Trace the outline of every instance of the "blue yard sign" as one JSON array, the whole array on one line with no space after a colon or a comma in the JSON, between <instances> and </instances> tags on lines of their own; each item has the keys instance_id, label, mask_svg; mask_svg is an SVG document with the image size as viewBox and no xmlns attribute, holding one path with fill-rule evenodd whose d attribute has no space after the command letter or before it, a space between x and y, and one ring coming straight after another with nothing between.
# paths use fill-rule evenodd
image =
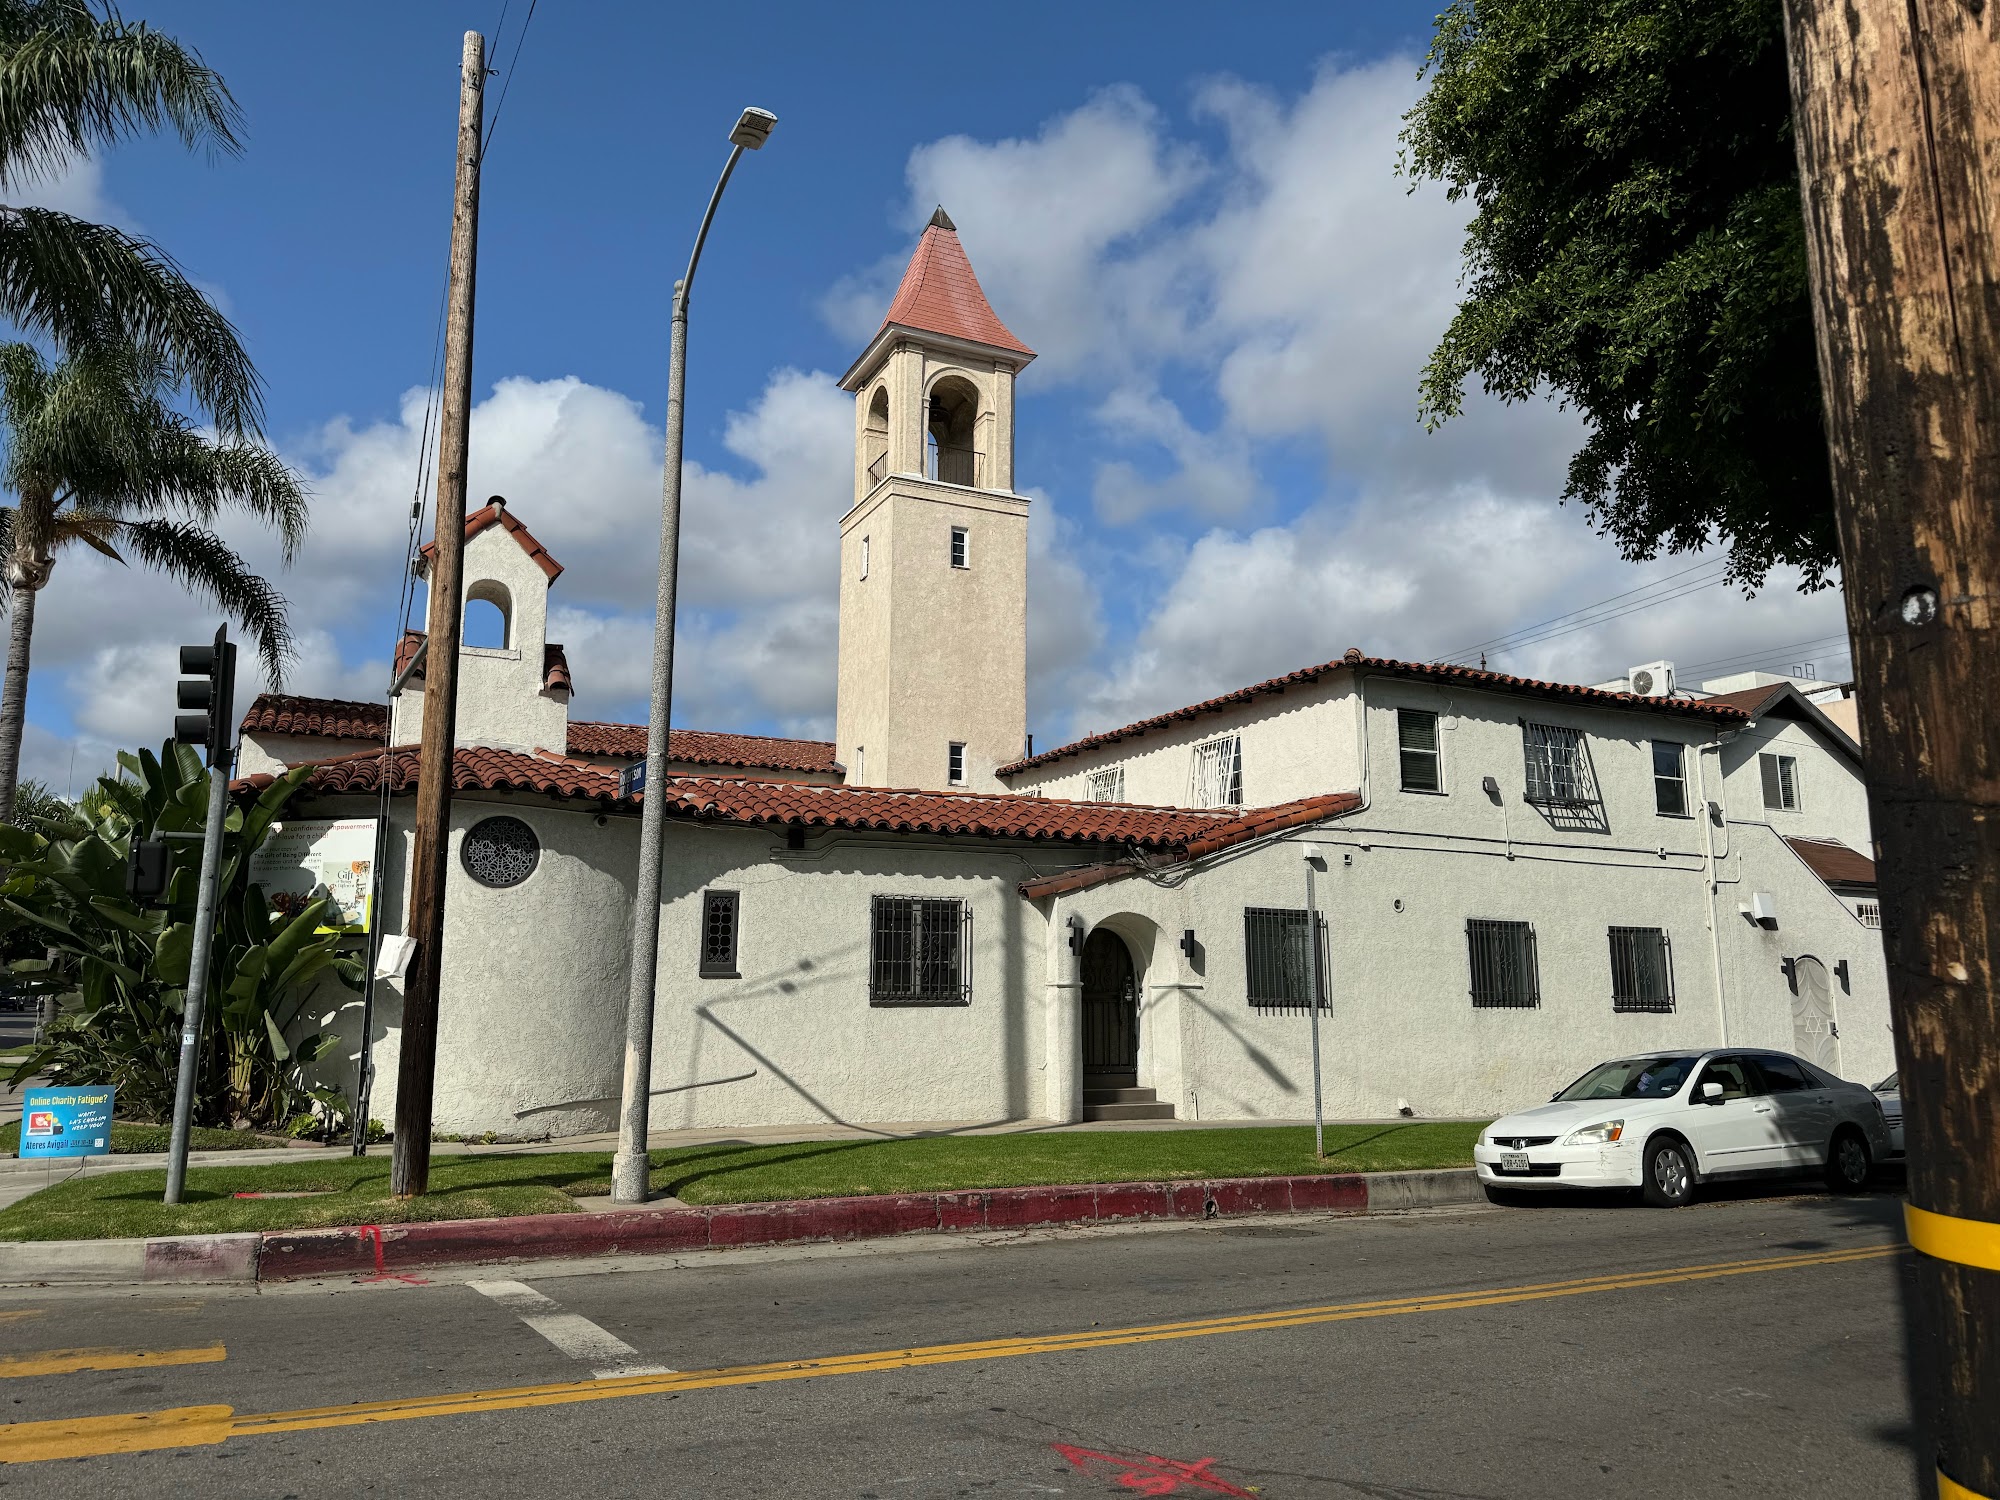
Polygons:
<instances>
[{"instance_id":1,"label":"blue yard sign","mask_svg":"<svg viewBox=\"0 0 2000 1500\"><path fill-rule=\"evenodd\" d=\"M114 1086L28 1090L25 1094L18 1154L22 1157L83 1157L109 1152L115 1090Z\"/></svg>"}]
</instances>

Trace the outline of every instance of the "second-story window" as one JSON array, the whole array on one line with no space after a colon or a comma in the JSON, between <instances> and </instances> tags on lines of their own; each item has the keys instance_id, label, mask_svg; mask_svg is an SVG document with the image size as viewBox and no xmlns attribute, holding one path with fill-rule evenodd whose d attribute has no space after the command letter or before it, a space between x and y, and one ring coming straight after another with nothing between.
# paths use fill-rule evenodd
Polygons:
<instances>
[{"instance_id":1,"label":"second-story window","mask_svg":"<svg viewBox=\"0 0 2000 1500\"><path fill-rule=\"evenodd\" d=\"M954 525L951 529L950 546L950 563L953 568L960 569L969 568L969 528Z\"/></svg>"},{"instance_id":2,"label":"second-story window","mask_svg":"<svg viewBox=\"0 0 2000 1500\"><path fill-rule=\"evenodd\" d=\"M1595 804L1597 798L1583 732L1574 728L1528 722L1523 725L1527 801L1561 805Z\"/></svg>"},{"instance_id":3,"label":"second-story window","mask_svg":"<svg viewBox=\"0 0 2000 1500\"><path fill-rule=\"evenodd\" d=\"M1436 712L1406 708L1397 710L1398 739L1402 790L1417 792L1442 792L1441 760L1438 736L1438 717Z\"/></svg>"},{"instance_id":4,"label":"second-story window","mask_svg":"<svg viewBox=\"0 0 2000 1500\"><path fill-rule=\"evenodd\" d=\"M1684 766L1684 745L1673 741L1654 741L1651 746L1657 811L1660 815L1683 816L1689 811Z\"/></svg>"},{"instance_id":5,"label":"second-story window","mask_svg":"<svg viewBox=\"0 0 2000 1500\"><path fill-rule=\"evenodd\" d=\"M1764 753L1759 756L1764 805L1767 810L1799 811L1801 806L1797 762L1796 757L1771 753Z\"/></svg>"},{"instance_id":6,"label":"second-story window","mask_svg":"<svg viewBox=\"0 0 2000 1500\"><path fill-rule=\"evenodd\" d=\"M1192 758L1192 804L1198 807L1240 806L1243 799L1240 737L1227 734L1193 746Z\"/></svg>"},{"instance_id":7,"label":"second-story window","mask_svg":"<svg viewBox=\"0 0 2000 1500\"><path fill-rule=\"evenodd\" d=\"M1112 766L1090 772L1087 778L1088 799L1093 802L1123 802L1125 798L1125 775L1123 766Z\"/></svg>"},{"instance_id":8,"label":"second-story window","mask_svg":"<svg viewBox=\"0 0 2000 1500\"><path fill-rule=\"evenodd\" d=\"M952 785L964 785L966 781L966 745L962 742L951 742L948 746L948 782Z\"/></svg>"}]
</instances>

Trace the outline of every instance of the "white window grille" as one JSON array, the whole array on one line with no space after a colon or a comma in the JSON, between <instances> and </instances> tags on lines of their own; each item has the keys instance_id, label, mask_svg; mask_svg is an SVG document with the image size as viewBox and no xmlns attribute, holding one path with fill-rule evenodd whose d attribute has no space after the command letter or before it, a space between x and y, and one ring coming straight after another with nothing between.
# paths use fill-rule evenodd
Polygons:
<instances>
[{"instance_id":1,"label":"white window grille","mask_svg":"<svg viewBox=\"0 0 2000 1500\"><path fill-rule=\"evenodd\" d=\"M959 569L969 568L969 531L967 527L955 526L951 528L950 553L951 567Z\"/></svg>"},{"instance_id":2,"label":"white window grille","mask_svg":"<svg viewBox=\"0 0 2000 1500\"><path fill-rule=\"evenodd\" d=\"M1614 926L1608 929L1611 964L1614 1012L1671 1013L1674 1009L1670 946L1667 933L1663 929Z\"/></svg>"},{"instance_id":3,"label":"white window grille","mask_svg":"<svg viewBox=\"0 0 2000 1500\"><path fill-rule=\"evenodd\" d=\"M1865 926L1879 929L1881 925L1880 903L1873 901L1857 901L1855 910L1858 918Z\"/></svg>"},{"instance_id":4,"label":"white window grille","mask_svg":"<svg viewBox=\"0 0 2000 1500\"><path fill-rule=\"evenodd\" d=\"M1796 757L1769 753L1759 755L1764 805L1767 810L1799 811L1801 804Z\"/></svg>"},{"instance_id":5,"label":"white window grille","mask_svg":"<svg viewBox=\"0 0 2000 1500\"><path fill-rule=\"evenodd\" d=\"M1087 779L1088 799L1093 802L1123 802L1125 798L1125 768L1121 766L1112 766L1089 772Z\"/></svg>"},{"instance_id":6,"label":"white window grille","mask_svg":"<svg viewBox=\"0 0 2000 1500\"><path fill-rule=\"evenodd\" d=\"M1415 709L1397 709L1401 790L1433 793L1442 791L1441 760L1438 732L1438 716L1435 712Z\"/></svg>"},{"instance_id":7,"label":"white window grille","mask_svg":"<svg viewBox=\"0 0 2000 1500\"><path fill-rule=\"evenodd\" d=\"M1228 734L1193 746L1192 759L1192 805L1199 807L1240 806L1243 800L1240 736Z\"/></svg>"},{"instance_id":8,"label":"white window grille","mask_svg":"<svg viewBox=\"0 0 2000 1500\"><path fill-rule=\"evenodd\" d=\"M965 744L961 742L951 742L948 747L948 782L953 785L964 785L966 781L966 771Z\"/></svg>"},{"instance_id":9,"label":"white window grille","mask_svg":"<svg viewBox=\"0 0 2000 1500\"><path fill-rule=\"evenodd\" d=\"M1569 806L1593 804L1598 801L1583 732L1571 727L1532 723L1523 724L1526 779L1526 801Z\"/></svg>"}]
</instances>

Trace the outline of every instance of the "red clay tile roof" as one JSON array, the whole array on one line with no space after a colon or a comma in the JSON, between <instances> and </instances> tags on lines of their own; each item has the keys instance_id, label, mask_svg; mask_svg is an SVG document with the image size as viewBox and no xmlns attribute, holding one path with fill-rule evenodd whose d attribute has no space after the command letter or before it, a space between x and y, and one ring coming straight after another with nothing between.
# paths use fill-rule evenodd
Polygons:
<instances>
[{"instance_id":1,"label":"red clay tile roof","mask_svg":"<svg viewBox=\"0 0 2000 1500\"><path fill-rule=\"evenodd\" d=\"M1756 717L1772 700L1785 692L1786 684L1775 684L1709 696L1701 701L1710 704L1738 709L1752 718Z\"/></svg>"},{"instance_id":2,"label":"red clay tile roof","mask_svg":"<svg viewBox=\"0 0 2000 1500\"><path fill-rule=\"evenodd\" d=\"M552 584L564 569L507 508L503 497L495 496L483 507L466 516L464 538L468 542L496 522L506 529L546 574ZM435 541L424 544L420 551L426 568L437 550Z\"/></svg>"},{"instance_id":3,"label":"red clay tile roof","mask_svg":"<svg viewBox=\"0 0 2000 1500\"><path fill-rule=\"evenodd\" d=\"M1741 709L1712 700L1650 698L1574 685L1523 678L1467 667L1364 656L1357 648L1350 648L1340 659L1304 669L1070 743L1000 767L995 774L1004 777L1150 732L1313 682L1338 671L1347 670L1518 693L1527 696L1706 718L1734 724L1748 717Z\"/></svg>"},{"instance_id":4,"label":"red clay tile roof","mask_svg":"<svg viewBox=\"0 0 2000 1500\"><path fill-rule=\"evenodd\" d=\"M414 658L426 637L425 632L412 629L404 631L397 644L392 667L392 674L400 675L404 669ZM416 673L412 674L413 679L423 676L420 668Z\"/></svg>"},{"instance_id":5,"label":"red clay tile roof","mask_svg":"<svg viewBox=\"0 0 2000 1500\"><path fill-rule=\"evenodd\" d=\"M241 732L310 736L380 741L386 736L388 715L386 705L267 693L256 696L240 723Z\"/></svg>"},{"instance_id":6,"label":"red clay tile roof","mask_svg":"<svg viewBox=\"0 0 2000 1500\"><path fill-rule=\"evenodd\" d=\"M830 773L837 770L832 742L690 730L669 729L669 760L685 764L712 765L746 768ZM646 725L580 721L569 724L567 743L568 753L641 759L646 752Z\"/></svg>"},{"instance_id":7,"label":"red clay tile roof","mask_svg":"<svg viewBox=\"0 0 2000 1500\"><path fill-rule=\"evenodd\" d=\"M1307 798L1269 808L1248 810L1190 841L1174 858L1155 862L1142 868L1157 869L1164 863L1193 861L1258 837L1344 815L1359 808L1361 799L1357 793L1333 793ZM1034 900L1080 890L1142 872L1140 865L1125 863L1092 866L1022 881L1018 888L1023 897Z\"/></svg>"},{"instance_id":8,"label":"red clay tile roof","mask_svg":"<svg viewBox=\"0 0 2000 1500\"><path fill-rule=\"evenodd\" d=\"M1193 810L1065 801L1022 795L973 795L702 776L673 776L666 781L672 793L668 816L747 825L778 825L1124 845L1187 859L1295 824L1351 810L1359 799L1347 793L1264 810ZM584 765L566 757L483 748L460 748L453 757L455 790L509 791L611 802L619 801L616 769ZM329 795L378 791L386 767L394 792L414 791L420 751L408 745L385 751L365 751L316 763L307 790ZM235 783L240 790L257 790L274 779L261 773Z\"/></svg>"},{"instance_id":9,"label":"red clay tile roof","mask_svg":"<svg viewBox=\"0 0 2000 1500\"><path fill-rule=\"evenodd\" d=\"M1851 849L1837 841L1787 836L1785 842L1817 876L1829 885L1863 885L1872 887L1877 884L1876 866L1872 859Z\"/></svg>"},{"instance_id":10,"label":"red clay tile roof","mask_svg":"<svg viewBox=\"0 0 2000 1500\"><path fill-rule=\"evenodd\" d=\"M897 326L937 333L1031 356L1034 352L1009 331L993 311L964 252L953 223L940 206L923 233L881 326Z\"/></svg>"}]
</instances>

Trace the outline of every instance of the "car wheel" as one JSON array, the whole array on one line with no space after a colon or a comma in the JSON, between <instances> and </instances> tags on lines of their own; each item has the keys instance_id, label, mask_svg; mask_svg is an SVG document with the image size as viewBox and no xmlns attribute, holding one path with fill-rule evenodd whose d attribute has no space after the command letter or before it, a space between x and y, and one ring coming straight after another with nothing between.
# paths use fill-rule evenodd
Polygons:
<instances>
[{"instance_id":1,"label":"car wheel","mask_svg":"<svg viewBox=\"0 0 2000 1500\"><path fill-rule=\"evenodd\" d=\"M1825 1176L1828 1187L1835 1192L1857 1192L1866 1188L1872 1168L1872 1156L1866 1141L1860 1132L1850 1127L1837 1132L1830 1144L1825 1167Z\"/></svg>"},{"instance_id":2,"label":"car wheel","mask_svg":"<svg viewBox=\"0 0 2000 1500\"><path fill-rule=\"evenodd\" d=\"M1693 1198L1695 1184L1695 1172L1691 1150L1683 1141L1670 1137L1661 1137L1649 1143L1644 1160L1643 1197L1650 1206L1668 1208L1683 1206Z\"/></svg>"}]
</instances>

